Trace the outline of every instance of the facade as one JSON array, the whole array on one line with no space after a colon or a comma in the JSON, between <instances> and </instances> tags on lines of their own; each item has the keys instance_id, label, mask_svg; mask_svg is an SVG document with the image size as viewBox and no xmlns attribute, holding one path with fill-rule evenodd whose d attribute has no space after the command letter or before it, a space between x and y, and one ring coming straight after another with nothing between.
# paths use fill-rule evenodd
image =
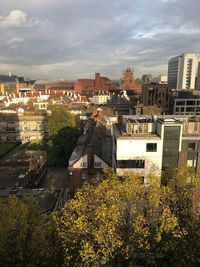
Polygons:
<instances>
[{"instance_id":1,"label":"facade","mask_svg":"<svg viewBox=\"0 0 200 267\"><path fill-rule=\"evenodd\" d=\"M196 90L200 90L200 61L198 64L198 70L197 77L196 86Z\"/></svg>"},{"instance_id":2,"label":"facade","mask_svg":"<svg viewBox=\"0 0 200 267\"><path fill-rule=\"evenodd\" d=\"M24 115L8 113L1 113L0 116L0 142L15 142L20 141L24 143L27 142L35 140L41 140L47 138L48 134L48 126L47 115Z\"/></svg>"},{"instance_id":3,"label":"facade","mask_svg":"<svg viewBox=\"0 0 200 267\"><path fill-rule=\"evenodd\" d=\"M92 103L96 105L102 105L107 103L111 98L110 94L108 93L99 93L101 92L94 94L93 97L89 98L89 99L91 102Z\"/></svg>"},{"instance_id":4,"label":"facade","mask_svg":"<svg viewBox=\"0 0 200 267\"><path fill-rule=\"evenodd\" d=\"M168 111L168 107L170 91L169 87L165 84L158 84L152 83L154 84L143 84L142 87L142 102L143 106L154 106L154 105L158 106L156 107L161 109L161 113L165 113Z\"/></svg>"},{"instance_id":5,"label":"facade","mask_svg":"<svg viewBox=\"0 0 200 267\"><path fill-rule=\"evenodd\" d=\"M11 93L15 93L19 92L19 81L17 77L16 76L8 75L0 75L0 93L5 93L9 94Z\"/></svg>"},{"instance_id":6,"label":"facade","mask_svg":"<svg viewBox=\"0 0 200 267\"><path fill-rule=\"evenodd\" d=\"M177 89L194 90L195 88L195 80L197 72L198 59L198 55L193 53L186 53L172 58L171 58L168 63L168 86L172 89Z\"/></svg>"},{"instance_id":7,"label":"facade","mask_svg":"<svg viewBox=\"0 0 200 267\"><path fill-rule=\"evenodd\" d=\"M120 83L119 89L122 90L134 90L137 94L141 94L141 86L135 83L134 78L133 71L129 67L125 69L123 73L123 76Z\"/></svg>"},{"instance_id":8,"label":"facade","mask_svg":"<svg viewBox=\"0 0 200 267\"><path fill-rule=\"evenodd\" d=\"M187 116L176 116L174 117L169 115L167 116L160 116L156 117L146 116L141 117L137 116L123 116L122 124L117 126L113 125L113 167L119 176L123 175L127 172L133 172L138 174L145 183L148 183L148 175L155 174L159 177L161 177L161 171L170 168L181 166L185 168L189 168L194 172L199 173L200 169L200 116L193 117Z\"/></svg>"},{"instance_id":9,"label":"facade","mask_svg":"<svg viewBox=\"0 0 200 267\"><path fill-rule=\"evenodd\" d=\"M172 93L170 97L169 106L169 114L182 115L200 115L200 95L198 91L192 91L178 90L174 90L176 91L172 91Z\"/></svg>"}]
</instances>

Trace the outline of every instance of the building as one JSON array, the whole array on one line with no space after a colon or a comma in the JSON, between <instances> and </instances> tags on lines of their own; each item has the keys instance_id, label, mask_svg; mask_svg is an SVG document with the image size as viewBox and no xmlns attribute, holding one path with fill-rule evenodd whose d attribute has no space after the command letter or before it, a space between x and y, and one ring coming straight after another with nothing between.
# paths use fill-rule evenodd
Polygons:
<instances>
[{"instance_id":1,"label":"building","mask_svg":"<svg viewBox=\"0 0 200 267\"><path fill-rule=\"evenodd\" d=\"M161 113L167 113L168 109L168 107L170 91L169 87L165 84L157 84L153 83L151 84L143 84L142 87L142 102L143 106L156 106L161 109Z\"/></svg>"},{"instance_id":2,"label":"building","mask_svg":"<svg viewBox=\"0 0 200 267\"><path fill-rule=\"evenodd\" d=\"M152 82L153 82L153 75L151 74L143 74L142 77L141 81L142 79L142 84L148 84Z\"/></svg>"},{"instance_id":3,"label":"building","mask_svg":"<svg viewBox=\"0 0 200 267\"><path fill-rule=\"evenodd\" d=\"M0 189L15 189L19 187L22 188L39 188L42 183L46 177L47 173L46 158L46 152L37 150L38 151L27 150L24 145L20 145L12 150L7 154L1 158L0 163Z\"/></svg>"},{"instance_id":4,"label":"building","mask_svg":"<svg viewBox=\"0 0 200 267\"><path fill-rule=\"evenodd\" d=\"M15 93L19 92L19 81L17 77L18 76L8 75L0 75L0 93L5 93L9 94L10 93Z\"/></svg>"},{"instance_id":5,"label":"building","mask_svg":"<svg viewBox=\"0 0 200 267\"><path fill-rule=\"evenodd\" d=\"M111 161L112 151L111 147L112 143L111 135L109 130L98 122L96 122L92 119L89 119L86 124L84 128L84 134L79 138L76 146L69 160L69 165L68 169L69 173L69 177L71 181L73 193L78 187L81 187L84 182L89 179L93 178L96 174L101 172L103 168L111 166Z\"/></svg>"},{"instance_id":6,"label":"building","mask_svg":"<svg viewBox=\"0 0 200 267\"><path fill-rule=\"evenodd\" d=\"M200 115L200 93L199 91L195 91L177 90L172 90L170 97L169 104L169 114L180 115Z\"/></svg>"},{"instance_id":7,"label":"building","mask_svg":"<svg viewBox=\"0 0 200 267\"><path fill-rule=\"evenodd\" d=\"M172 89L177 89L194 90L195 88L195 80L197 72L198 59L198 55L193 53L186 53L172 58L171 58L168 63L168 86Z\"/></svg>"},{"instance_id":8,"label":"building","mask_svg":"<svg viewBox=\"0 0 200 267\"><path fill-rule=\"evenodd\" d=\"M196 86L196 90L200 90L200 61L198 64L198 70L197 77Z\"/></svg>"},{"instance_id":9,"label":"building","mask_svg":"<svg viewBox=\"0 0 200 267\"><path fill-rule=\"evenodd\" d=\"M24 143L27 142L35 140L41 140L47 138L48 134L48 127L47 114L41 115L37 115L34 113L24 114L12 113L6 112L8 113L0 113L0 142L16 142L20 141Z\"/></svg>"},{"instance_id":10,"label":"building","mask_svg":"<svg viewBox=\"0 0 200 267\"><path fill-rule=\"evenodd\" d=\"M141 94L141 86L135 83L134 78L133 72L131 68L129 68L129 67L125 69L123 73L123 76L120 83L119 89L122 90L135 90L133 91L137 94Z\"/></svg>"},{"instance_id":11,"label":"building","mask_svg":"<svg viewBox=\"0 0 200 267\"><path fill-rule=\"evenodd\" d=\"M166 75L159 75L158 77L154 79L155 82L159 84L167 84L168 78Z\"/></svg>"},{"instance_id":12,"label":"building","mask_svg":"<svg viewBox=\"0 0 200 267\"><path fill-rule=\"evenodd\" d=\"M118 175L123 175L127 172L133 172L138 174L145 183L148 183L148 175L155 174L159 177L161 177L161 171L166 169L180 166L184 168L188 168L195 173L200 173L200 116L193 117L189 116L169 116L142 116L123 116L122 123L119 125L113 125L113 160L112 164Z\"/></svg>"},{"instance_id":13,"label":"building","mask_svg":"<svg viewBox=\"0 0 200 267\"><path fill-rule=\"evenodd\" d=\"M102 91L98 92L94 93L95 94L91 97L89 99L91 103L97 105L101 105L105 104L109 101L110 101L111 98L110 93L106 92L100 92Z\"/></svg>"}]
</instances>

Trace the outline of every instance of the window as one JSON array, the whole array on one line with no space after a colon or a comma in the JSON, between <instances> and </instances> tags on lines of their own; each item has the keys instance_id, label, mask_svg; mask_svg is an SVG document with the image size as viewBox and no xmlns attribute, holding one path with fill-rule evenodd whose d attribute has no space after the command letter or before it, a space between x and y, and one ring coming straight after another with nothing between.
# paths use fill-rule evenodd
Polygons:
<instances>
[{"instance_id":1,"label":"window","mask_svg":"<svg viewBox=\"0 0 200 267\"><path fill-rule=\"evenodd\" d=\"M101 168L101 162L95 162L94 166L95 164L95 167L100 168Z\"/></svg>"},{"instance_id":2,"label":"window","mask_svg":"<svg viewBox=\"0 0 200 267\"><path fill-rule=\"evenodd\" d=\"M147 143L146 146L146 152L157 152L157 143Z\"/></svg>"},{"instance_id":3,"label":"window","mask_svg":"<svg viewBox=\"0 0 200 267\"><path fill-rule=\"evenodd\" d=\"M187 167L192 168L196 168L196 159L192 159L194 160L187 160Z\"/></svg>"},{"instance_id":4,"label":"window","mask_svg":"<svg viewBox=\"0 0 200 267\"><path fill-rule=\"evenodd\" d=\"M120 168L139 168L137 169L141 168L145 168L145 160L118 160L117 163L117 167Z\"/></svg>"},{"instance_id":5,"label":"window","mask_svg":"<svg viewBox=\"0 0 200 267\"><path fill-rule=\"evenodd\" d=\"M196 143L189 143L188 146L188 150L193 151L196 149Z\"/></svg>"},{"instance_id":6,"label":"window","mask_svg":"<svg viewBox=\"0 0 200 267\"><path fill-rule=\"evenodd\" d=\"M81 165L82 168L87 168L87 162L82 162Z\"/></svg>"}]
</instances>

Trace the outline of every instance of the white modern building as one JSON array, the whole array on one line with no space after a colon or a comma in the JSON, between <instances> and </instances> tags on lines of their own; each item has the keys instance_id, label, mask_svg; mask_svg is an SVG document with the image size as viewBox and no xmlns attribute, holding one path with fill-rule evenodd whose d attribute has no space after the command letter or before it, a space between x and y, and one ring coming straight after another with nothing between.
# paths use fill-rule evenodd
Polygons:
<instances>
[{"instance_id":1,"label":"white modern building","mask_svg":"<svg viewBox=\"0 0 200 267\"><path fill-rule=\"evenodd\" d=\"M168 63L168 84L170 88L175 89L180 89L191 90L195 89L195 79L197 74L198 62L198 55L194 53L187 53L171 58Z\"/></svg>"},{"instance_id":2,"label":"white modern building","mask_svg":"<svg viewBox=\"0 0 200 267\"><path fill-rule=\"evenodd\" d=\"M152 174L161 177L161 171L167 168L173 168L179 166L191 168L195 173L200 173L200 116L175 116L171 115L155 117L157 116L145 116L128 115L126 116L122 116L122 123L119 125L113 125L113 136L112 165L118 176L122 176L126 173L132 172L138 174L147 185L148 183L148 177Z\"/></svg>"}]
</instances>

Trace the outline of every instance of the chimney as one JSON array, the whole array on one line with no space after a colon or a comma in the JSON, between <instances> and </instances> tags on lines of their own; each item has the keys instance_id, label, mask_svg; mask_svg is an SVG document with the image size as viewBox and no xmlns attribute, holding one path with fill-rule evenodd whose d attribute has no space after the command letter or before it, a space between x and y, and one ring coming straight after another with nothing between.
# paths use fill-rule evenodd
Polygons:
<instances>
[{"instance_id":1,"label":"chimney","mask_svg":"<svg viewBox=\"0 0 200 267\"><path fill-rule=\"evenodd\" d=\"M94 167L94 144L87 144L87 155L88 165L88 169L93 169Z\"/></svg>"},{"instance_id":2,"label":"chimney","mask_svg":"<svg viewBox=\"0 0 200 267\"><path fill-rule=\"evenodd\" d=\"M100 90L101 88L101 82L100 73L95 73L95 88L96 90Z\"/></svg>"}]
</instances>

